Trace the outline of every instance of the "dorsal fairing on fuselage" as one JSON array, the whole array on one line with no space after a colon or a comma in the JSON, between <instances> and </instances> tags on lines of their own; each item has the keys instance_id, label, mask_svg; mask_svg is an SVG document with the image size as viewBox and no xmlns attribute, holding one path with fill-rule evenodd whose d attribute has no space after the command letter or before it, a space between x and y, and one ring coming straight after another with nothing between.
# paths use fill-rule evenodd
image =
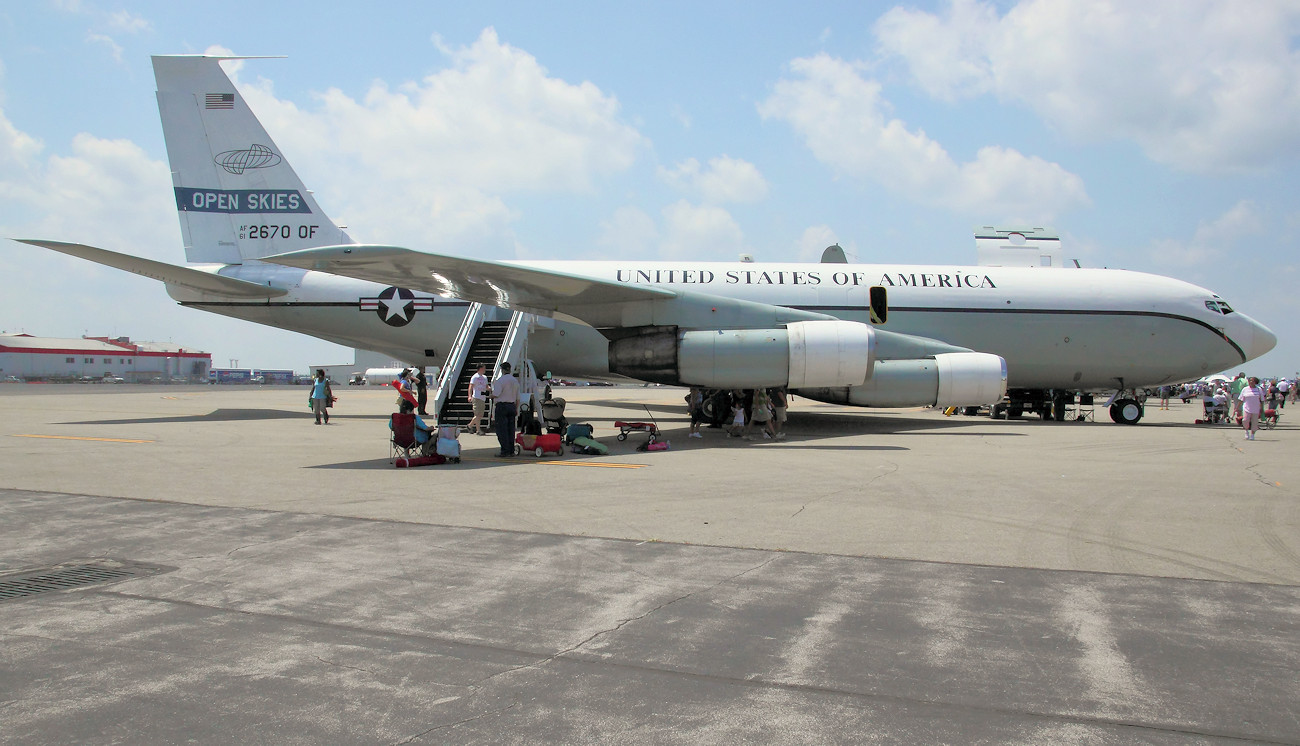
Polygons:
<instances>
[{"instance_id":1,"label":"dorsal fairing on fuselage","mask_svg":"<svg viewBox=\"0 0 1300 746\"><path fill-rule=\"evenodd\" d=\"M153 63L158 88L157 97L173 179L174 193L188 261L234 264L271 255L311 247L352 243L350 236L328 219L219 64L223 57L197 56L154 56Z\"/></svg>"}]
</instances>

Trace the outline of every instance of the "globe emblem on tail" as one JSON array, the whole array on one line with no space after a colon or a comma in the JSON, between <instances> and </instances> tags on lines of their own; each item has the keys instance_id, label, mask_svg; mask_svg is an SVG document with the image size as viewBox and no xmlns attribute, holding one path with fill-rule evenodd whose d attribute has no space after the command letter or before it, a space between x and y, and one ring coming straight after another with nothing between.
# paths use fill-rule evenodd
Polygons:
<instances>
[{"instance_id":1,"label":"globe emblem on tail","mask_svg":"<svg viewBox=\"0 0 1300 746\"><path fill-rule=\"evenodd\" d=\"M241 175L247 170L273 167L281 163L282 158L267 146L259 144L252 144L248 149L224 151L214 158L215 163L231 174Z\"/></svg>"}]
</instances>

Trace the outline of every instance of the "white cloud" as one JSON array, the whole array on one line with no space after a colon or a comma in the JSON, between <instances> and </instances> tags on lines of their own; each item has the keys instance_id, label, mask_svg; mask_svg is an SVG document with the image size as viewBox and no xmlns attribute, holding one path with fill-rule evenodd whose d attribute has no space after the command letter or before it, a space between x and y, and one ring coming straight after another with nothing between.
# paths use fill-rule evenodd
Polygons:
<instances>
[{"instance_id":1,"label":"white cloud","mask_svg":"<svg viewBox=\"0 0 1300 746\"><path fill-rule=\"evenodd\" d=\"M732 260L746 251L743 231L727 210L714 206L697 206L681 200L663 209L664 227L658 253L667 259Z\"/></svg>"},{"instance_id":2,"label":"white cloud","mask_svg":"<svg viewBox=\"0 0 1300 746\"><path fill-rule=\"evenodd\" d=\"M143 17L124 10L119 10L109 14L107 18L108 25L115 30L131 33L140 33L152 30L152 23Z\"/></svg>"},{"instance_id":3,"label":"white cloud","mask_svg":"<svg viewBox=\"0 0 1300 746\"><path fill-rule=\"evenodd\" d=\"M1005 147L989 146L979 150L974 161L957 164L941 145L919 130L909 130L904 122L886 117L889 106L877 81L863 77L858 66L824 55L793 60L790 67L795 76L778 81L771 96L759 106L761 116L785 120L802 136L816 158L845 176L873 180L915 201L986 219L1039 222L1050 220L1060 212L1089 202L1081 179L1058 165Z\"/></svg>"},{"instance_id":4,"label":"white cloud","mask_svg":"<svg viewBox=\"0 0 1300 746\"><path fill-rule=\"evenodd\" d=\"M647 258L654 248L659 237L659 233L653 218L638 208L626 206L617 209L609 219L600 223L600 234L596 241L597 245L615 252L617 256L626 257Z\"/></svg>"},{"instance_id":5,"label":"white cloud","mask_svg":"<svg viewBox=\"0 0 1300 746\"><path fill-rule=\"evenodd\" d=\"M43 147L39 140L17 129L7 117L2 109L0 109L0 167L0 189L13 189L24 181L19 178L19 171L27 171L34 165Z\"/></svg>"},{"instance_id":6,"label":"white cloud","mask_svg":"<svg viewBox=\"0 0 1300 746\"><path fill-rule=\"evenodd\" d=\"M1186 241L1163 239L1153 242L1149 253L1153 260L1164 266L1181 266L1188 269L1210 266L1222 262L1228 262L1225 268L1233 272L1242 271L1242 267L1233 257L1249 256L1251 246L1265 231L1265 220L1257 205L1249 200L1242 200L1215 219L1199 223L1191 239Z\"/></svg>"},{"instance_id":7,"label":"white cloud","mask_svg":"<svg viewBox=\"0 0 1300 746\"><path fill-rule=\"evenodd\" d=\"M759 171L752 163L724 155L710 159L706 168L702 169L698 160L691 158L677 164L673 169L658 168L659 177L667 184L712 204L758 202L767 196L768 184Z\"/></svg>"},{"instance_id":8,"label":"white cloud","mask_svg":"<svg viewBox=\"0 0 1300 746\"><path fill-rule=\"evenodd\" d=\"M915 81L932 96L948 101L987 94L1025 105L1058 130L1080 141L1127 139L1138 143L1152 160L1189 171L1228 171L1266 167L1276 162L1280 153L1293 158L1300 150L1300 57L1291 45L1300 23L1300 5L1262 0L1025 0L1000 16L992 2L954 0L938 13L896 8L883 15L874 28L885 57L901 59Z\"/></svg>"},{"instance_id":9,"label":"white cloud","mask_svg":"<svg viewBox=\"0 0 1300 746\"><path fill-rule=\"evenodd\" d=\"M799 262L818 262L826 248L839 242L837 235L829 226L824 225L808 226L795 243L795 254Z\"/></svg>"},{"instance_id":10,"label":"white cloud","mask_svg":"<svg viewBox=\"0 0 1300 746\"><path fill-rule=\"evenodd\" d=\"M0 110L0 192L4 207L0 217L34 237L54 237L91 243L111 240L114 246L100 245L163 260L173 260L179 235L168 167L151 159L138 145L126 140L104 140L82 132L72 139L70 154L43 157L43 144L15 127Z\"/></svg>"},{"instance_id":11,"label":"white cloud","mask_svg":"<svg viewBox=\"0 0 1300 746\"><path fill-rule=\"evenodd\" d=\"M123 60L123 48L113 39L106 35L95 33L88 33L87 40L97 44L101 44L107 48L114 61L121 63Z\"/></svg>"},{"instance_id":12,"label":"white cloud","mask_svg":"<svg viewBox=\"0 0 1300 746\"><path fill-rule=\"evenodd\" d=\"M312 112L277 98L269 81L240 85L241 92L329 211L346 214L354 235L362 240L403 240L416 247L444 248L463 243L467 235L477 235L500 247L514 214L503 205L502 196L514 192L588 192L603 178L629 168L647 143L637 130L619 120L619 103L589 82L574 84L552 77L530 54L501 42L490 27L470 47L444 50L452 65L419 81L395 84L377 80L359 100L335 88L319 95L320 109ZM431 218L448 219L452 222L430 223ZM227 67L235 78L239 68Z\"/></svg>"}]
</instances>

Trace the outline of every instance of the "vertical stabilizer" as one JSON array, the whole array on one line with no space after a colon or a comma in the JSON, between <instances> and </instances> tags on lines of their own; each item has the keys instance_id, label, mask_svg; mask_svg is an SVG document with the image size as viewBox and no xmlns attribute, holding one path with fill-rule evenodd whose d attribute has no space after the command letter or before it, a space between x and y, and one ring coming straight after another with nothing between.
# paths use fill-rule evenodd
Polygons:
<instances>
[{"instance_id":1,"label":"vertical stabilizer","mask_svg":"<svg viewBox=\"0 0 1300 746\"><path fill-rule=\"evenodd\" d=\"M354 242L324 214L222 69L219 56L153 56L160 113L187 257L190 262L238 263L288 251Z\"/></svg>"}]
</instances>

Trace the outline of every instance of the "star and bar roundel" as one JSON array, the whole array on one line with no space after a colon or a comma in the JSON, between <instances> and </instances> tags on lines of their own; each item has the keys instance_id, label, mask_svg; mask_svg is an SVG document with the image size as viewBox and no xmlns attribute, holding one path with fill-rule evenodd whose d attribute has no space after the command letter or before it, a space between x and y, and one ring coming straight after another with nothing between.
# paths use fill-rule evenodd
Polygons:
<instances>
[{"instance_id":1,"label":"star and bar roundel","mask_svg":"<svg viewBox=\"0 0 1300 746\"><path fill-rule=\"evenodd\" d=\"M408 289L389 286L376 297L359 299L359 310L364 311L375 311L380 319L389 326L400 327L409 324L413 319L417 311L433 311L433 298L415 298L414 293Z\"/></svg>"}]
</instances>

